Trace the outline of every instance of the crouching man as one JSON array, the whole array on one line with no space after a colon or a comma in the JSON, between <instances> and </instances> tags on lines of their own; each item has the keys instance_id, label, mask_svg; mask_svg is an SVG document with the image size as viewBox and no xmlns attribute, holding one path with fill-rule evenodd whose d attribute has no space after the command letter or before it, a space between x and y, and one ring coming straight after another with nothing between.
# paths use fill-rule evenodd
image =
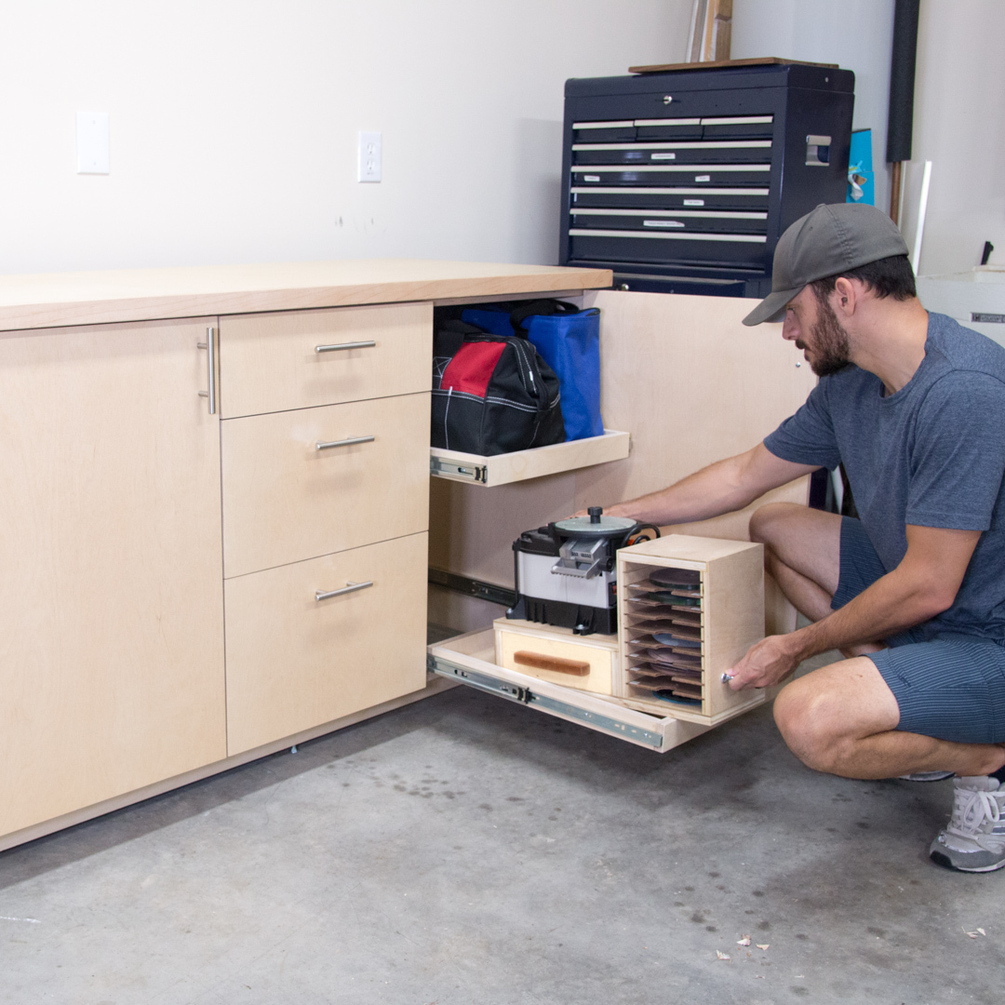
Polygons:
<instances>
[{"instance_id":1,"label":"crouching man","mask_svg":"<svg viewBox=\"0 0 1005 1005\"><path fill-rule=\"evenodd\" d=\"M795 343L820 379L804 406L752 450L710 466L659 492L605 508L606 513L662 525L703 519L746 506L765 492L820 467L844 466L860 518L853 519L789 504L765 505L751 519L751 538L765 544L767 567L791 601L813 624L757 643L732 670L731 688L764 687L782 682L805 658L837 648L846 658L798 678L781 691L775 703L775 720L788 747L809 767L847 777L869 779L903 776L921 779L955 776L952 819L931 844L930 857L941 865L972 873L1005 867L1005 594L1005 348L941 315L927 313L919 302L904 240L887 216L873 207L847 204L818 207L786 230L775 252L772 293L743 320L746 325L782 320L782 337Z\"/></svg>"}]
</instances>

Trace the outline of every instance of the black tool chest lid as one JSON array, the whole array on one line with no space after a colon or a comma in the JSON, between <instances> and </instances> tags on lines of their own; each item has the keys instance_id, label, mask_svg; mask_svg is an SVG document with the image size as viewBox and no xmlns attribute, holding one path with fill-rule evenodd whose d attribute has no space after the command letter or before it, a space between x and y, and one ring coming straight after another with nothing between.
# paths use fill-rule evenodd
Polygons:
<instances>
[{"instance_id":1,"label":"black tool chest lid","mask_svg":"<svg viewBox=\"0 0 1005 1005\"><path fill-rule=\"evenodd\" d=\"M779 87L799 88L854 93L854 75L852 71L831 66L777 62L765 65L730 65L706 68L701 64L684 64L689 68L660 72L649 72L625 76L567 79L565 86L565 97L594 97L615 93L620 95L633 94L642 95L673 88L681 92L719 89Z\"/></svg>"}]
</instances>

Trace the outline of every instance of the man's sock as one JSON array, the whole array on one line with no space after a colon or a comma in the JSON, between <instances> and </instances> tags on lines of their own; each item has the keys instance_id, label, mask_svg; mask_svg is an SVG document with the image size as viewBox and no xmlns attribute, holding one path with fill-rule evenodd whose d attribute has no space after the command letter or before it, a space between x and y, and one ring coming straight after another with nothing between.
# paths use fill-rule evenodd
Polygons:
<instances>
[{"instance_id":1,"label":"man's sock","mask_svg":"<svg viewBox=\"0 0 1005 1005\"><path fill-rule=\"evenodd\" d=\"M1005 785L1005 765L1002 768L990 774L989 777L992 777L998 780L1001 784Z\"/></svg>"}]
</instances>

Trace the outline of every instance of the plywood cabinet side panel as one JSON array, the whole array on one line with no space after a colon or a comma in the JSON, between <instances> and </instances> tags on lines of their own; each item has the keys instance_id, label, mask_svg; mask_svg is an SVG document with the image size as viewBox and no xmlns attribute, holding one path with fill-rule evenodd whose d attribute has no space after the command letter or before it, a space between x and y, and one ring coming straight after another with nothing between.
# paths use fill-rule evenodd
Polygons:
<instances>
[{"instance_id":1,"label":"plywood cabinet side panel","mask_svg":"<svg viewBox=\"0 0 1005 1005\"><path fill-rule=\"evenodd\" d=\"M488 489L436 478L430 479L430 566L511 588L514 583L514 567L513 542L523 531L569 515L574 511L575 476L572 472Z\"/></svg>"},{"instance_id":2,"label":"plywood cabinet side panel","mask_svg":"<svg viewBox=\"0 0 1005 1005\"><path fill-rule=\"evenodd\" d=\"M10 832L174 776L225 756L219 457L219 425L197 393L206 386L206 353L198 348L210 320L14 333L0 338L0 464L8 488L0 496L0 607L5 612L0 648L0 832Z\"/></svg>"},{"instance_id":3,"label":"plywood cabinet side panel","mask_svg":"<svg viewBox=\"0 0 1005 1005\"><path fill-rule=\"evenodd\" d=\"M431 386L432 304L415 303L222 317L220 325L221 415L227 418L428 390ZM318 347L370 342L375 344L317 352Z\"/></svg>"}]
</instances>

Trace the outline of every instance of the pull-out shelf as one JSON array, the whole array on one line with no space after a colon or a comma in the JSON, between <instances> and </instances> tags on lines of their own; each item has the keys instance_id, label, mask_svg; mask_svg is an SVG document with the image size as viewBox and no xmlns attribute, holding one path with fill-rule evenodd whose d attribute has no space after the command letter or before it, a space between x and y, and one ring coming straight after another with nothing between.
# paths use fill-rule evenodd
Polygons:
<instances>
[{"instance_id":1,"label":"pull-out shelf","mask_svg":"<svg viewBox=\"0 0 1005 1005\"><path fill-rule=\"evenodd\" d=\"M489 487L565 472L628 457L630 445L630 433L606 429L602 435L536 448L489 456L479 455L433 447L430 454L430 473L435 476L482 486Z\"/></svg>"},{"instance_id":2,"label":"pull-out shelf","mask_svg":"<svg viewBox=\"0 0 1005 1005\"><path fill-rule=\"evenodd\" d=\"M467 633L427 647L428 669L440 675L662 753L765 702L765 690L732 691L721 677L764 633L763 552L760 544L680 535L671 535L620 549L617 558L619 632L614 653L606 652L608 663L595 659L597 650L611 650L614 636L576 636L567 630L516 620L497 619L496 630ZM578 686L554 680L564 674L575 675ZM514 663L539 668L524 674Z\"/></svg>"},{"instance_id":3,"label":"pull-out shelf","mask_svg":"<svg viewBox=\"0 0 1005 1005\"><path fill-rule=\"evenodd\" d=\"M547 713L662 753L667 751L705 732L712 727L668 716L662 716L632 709L613 699L556 684L501 667L494 662L495 651L492 629L461 635L427 647L427 663L429 670L443 677L537 709Z\"/></svg>"}]
</instances>

